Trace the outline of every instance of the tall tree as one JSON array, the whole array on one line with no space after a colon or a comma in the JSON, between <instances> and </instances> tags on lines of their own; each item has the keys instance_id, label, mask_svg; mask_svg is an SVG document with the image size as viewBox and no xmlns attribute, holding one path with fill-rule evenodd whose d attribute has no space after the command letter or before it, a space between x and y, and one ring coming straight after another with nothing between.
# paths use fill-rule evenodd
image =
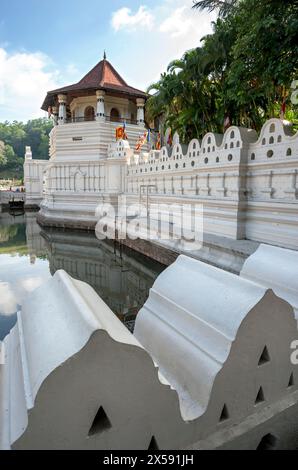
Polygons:
<instances>
[{"instance_id":1,"label":"tall tree","mask_svg":"<svg viewBox=\"0 0 298 470\"><path fill-rule=\"evenodd\" d=\"M0 141L0 169L3 165L4 167L7 163L7 159L5 153L5 143L2 141Z\"/></svg>"},{"instance_id":2,"label":"tall tree","mask_svg":"<svg viewBox=\"0 0 298 470\"><path fill-rule=\"evenodd\" d=\"M240 0L200 0L198 1L194 0L194 3L193 8L199 9L202 10L207 10L210 12L217 11L220 17L224 17L231 12L232 8L234 8L238 2Z\"/></svg>"},{"instance_id":3,"label":"tall tree","mask_svg":"<svg viewBox=\"0 0 298 470\"><path fill-rule=\"evenodd\" d=\"M0 146L0 170L10 173L14 176L22 176L22 172L24 159L25 148L26 144L31 146L34 158L44 159L48 159L48 152L49 134L52 128L52 122L46 119L36 119L24 123L15 121L11 123L7 121L3 123L0 123L0 142L4 143Z\"/></svg>"},{"instance_id":4,"label":"tall tree","mask_svg":"<svg viewBox=\"0 0 298 470\"><path fill-rule=\"evenodd\" d=\"M286 105L286 117L298 125L298 109L290 102L291 82L298 77L298 3L291 0L235 0L228 1L204 0L196 2L194 7L211 11L217 9L221 15L213 25L213 33L203 38L201 46L191 51L187 51L181 59L171 62L167 71L154 86L156 93L147 102L151 118L163 112L166 126L171 126L173 131L177 130L184 141L195 136L201 137L206 131L222 132L224 119L228 115L232 124L247 127L252 127L259 130L266 119L273 117L279 117L282 106Z\"/></svg>"}]
</instances>

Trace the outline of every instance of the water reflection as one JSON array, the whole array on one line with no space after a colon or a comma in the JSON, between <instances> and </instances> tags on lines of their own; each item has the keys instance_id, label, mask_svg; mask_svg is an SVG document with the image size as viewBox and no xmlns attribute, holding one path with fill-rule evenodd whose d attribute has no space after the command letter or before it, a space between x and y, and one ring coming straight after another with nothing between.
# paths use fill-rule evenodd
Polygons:
<instances>
[{"instance_id":1,"label":"water reflection","mask_svg":"<svg viewBox=\"0 0 298 470\"><path fill-rule=\"evenodd\" d=\"M121 250L112 243L101 242L91 233L47 229L41 229L36 222L36 213L27 213L22 217L14 218L6 213L0 215L0 340L4 337L15 322L15 316L22 303L25 294L44 282L59 269L63 269L75 278L89 283L128 328L133 329L135 317L148 296L148 292L157 276L164 267L146 258L128 250Z\"/></svg>"},{"instance_id":2,"label":"water reflection","mask_svg":"<svg viewBox=\"0 0 298 470\"><path fill-rule=\"evenodd\" d=\"M17 311L20 310L25 295L37 287L50 278L49 264L46 258L45 249L45 245L42 240L38 246L38 239L41 239L35 218L35 214L31 213L17 217L13 217L8 212L0 213L0 324L0 340L3 339L15 323Z\"/></svg>"}]
</instances>

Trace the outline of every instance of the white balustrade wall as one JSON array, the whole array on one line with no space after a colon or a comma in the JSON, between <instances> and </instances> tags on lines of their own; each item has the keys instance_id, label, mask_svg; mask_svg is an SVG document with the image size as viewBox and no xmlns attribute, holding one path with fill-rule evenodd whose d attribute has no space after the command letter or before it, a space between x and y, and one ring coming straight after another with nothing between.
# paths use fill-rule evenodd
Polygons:
<instances>
[{"instance_id":1,"label":"white balustrade wall","mask_svg":"<svg viewBox=\"0 0 298 470\"><path fill-rule=\"evenodd\" d=\"M48 164L48 160L40 160L32 159L32 153L30 147L26 147L25 159L24 166L24 182L26 194L26 199L25 203L27 207L38 207L42 201L46 175L46 172Z\"/></svg>"},{"instance_id":2,"label":"white balustrade wall","mask_svg":"<svg viewBox=\"0 0 298 470\"><path fill-rule=\"evenodd\" d=\"M130 159L127 172L126 191L132 198L142 193L144 187L150 186L150 201L170 203L176 201L201 202L204 208L204 232L222 235L235 239L245 238L298 249L298 134L292 135L279 119L271 119L264 126L258 138L256 131L234 127L229 128L223 136L209 133L201 141L193 139L185 149L179 144L175 144L170 155L166 147L148 154L135 155Z\"/></svg>"},{"instance_id":3,"label":"white balustrade wall","mask_svg":"<svg viewBox=\"0 0 298 470\"><path fill-rule=\"evenodd\" d=\"M193 138L187 147L180 144L177 137L170 153L165 146L159 151L143 151L138 154L133 151L137 135L133 126L127 127L128 141L113 142L114 128L102 127L97 123L71 124L54 128L51 135L50 158L47 168L44 198L41 207L40 222L51 225L82 226L94 227L96 220L95 211L99 201L106 201L116 205L118 196L125 195L128 203L171 204L201 204L203 208L204 233L227 237L233 240L245 239L298 249L298 134L293 135L280 119L270 119L263 127L258 137L255 130L233 127L229 128L224 135L206 134L202 141ZM26 160L26 165L33 165L34 160Z\"/></svg>"}]
</instances>

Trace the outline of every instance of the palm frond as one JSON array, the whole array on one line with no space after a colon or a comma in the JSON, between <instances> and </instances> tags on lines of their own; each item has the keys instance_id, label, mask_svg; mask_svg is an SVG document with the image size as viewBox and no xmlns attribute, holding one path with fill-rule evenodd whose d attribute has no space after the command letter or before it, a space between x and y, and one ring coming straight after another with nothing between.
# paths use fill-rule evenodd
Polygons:
<instances>
[{"instance_id":1,"label":"palm frond","mask_svg":"<svg viewBox=\"0 0 298 470\"><path fill-rule=\"evenodd\" d=\"M222 17L226 16L231 10L238 2L238 0L198 0L200 1L194 0L194 1L193 9L206 10L209 12L212 12L218 10L219 16Z\"/></svg>"}]
</instances>

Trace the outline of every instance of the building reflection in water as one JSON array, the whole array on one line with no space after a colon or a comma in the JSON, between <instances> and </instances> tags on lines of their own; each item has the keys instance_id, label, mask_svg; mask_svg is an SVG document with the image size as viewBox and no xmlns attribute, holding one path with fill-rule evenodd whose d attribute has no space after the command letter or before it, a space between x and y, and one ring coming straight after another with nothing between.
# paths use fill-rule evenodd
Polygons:
<instances>
[{"instance_id":1,"label":"building reflection in water","mask_svg":"<svg viewBox=\"0 0 298 470\"><path fill-rule=\"evenodd\" d=\"M119 245L112 242L103 242L98 240L93 233L75 232L47 229L41 229L40 237L44 242L52 276L57 270L62 269L76 279L86 282L93 287L98 294L118 317L129 329L133 330L134 323L136 315L147 299L149 291L158 275L165 267L129 250L120 250Z\"/></svg>"},{"instance_id":2,"label":"building reflection in water","mask_svg":"<svg viewBox=\"0 0 298 470\"><path fill-rule=\"evenodd\" d=\"M149 291L158 275L165 267L131 251L115 249L113 242L98 241L94 233L67 231L41 228L36 221L36 212L27 212L23 217L13 217L7 213L0 214L0 292L10 293L9 304L0 299L0 340L4 337L16 321L16 311L21 307L23 298L31 290L44 282L59 269L63 269L74 278L86 282L93 287L100 296L125 325L132 330L136 315L148 297Z\"/></svg>"}]
</instances>

